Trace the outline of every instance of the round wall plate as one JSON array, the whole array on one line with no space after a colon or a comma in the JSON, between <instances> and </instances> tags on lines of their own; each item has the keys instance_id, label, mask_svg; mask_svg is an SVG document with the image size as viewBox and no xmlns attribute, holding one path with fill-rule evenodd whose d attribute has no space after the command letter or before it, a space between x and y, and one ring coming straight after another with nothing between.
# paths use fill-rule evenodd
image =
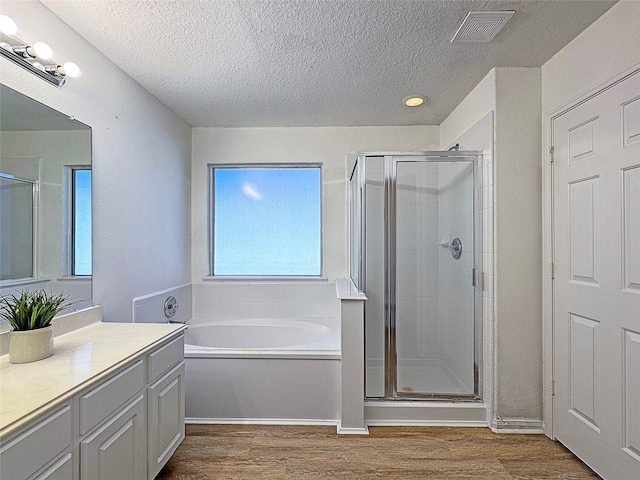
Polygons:
<instances>
[{"instance_id":1,"label":"round wall plate","mask_svg":"<svg viewBox=\"0 0 640 480\"><path fill-rule=\"evenodd\" d=\"M457 237L452 240L450 247L450 251L452 255L453 258L457 260L461 258L463 248L461 240Z\"/></svg>"}]
</instances>

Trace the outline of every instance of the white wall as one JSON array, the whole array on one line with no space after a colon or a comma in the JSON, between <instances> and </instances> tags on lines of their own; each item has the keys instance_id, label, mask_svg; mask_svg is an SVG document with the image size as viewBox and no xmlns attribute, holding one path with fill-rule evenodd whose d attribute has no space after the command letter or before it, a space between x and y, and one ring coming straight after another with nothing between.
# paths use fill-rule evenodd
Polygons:
<instances>
[{"instance_id":1,"label":"white wall","mask_svg":"<svg viewBox=\"0 0 640 480\"><path fill-rule=\"evenodd\" d=\"M348 263L347 254L347 231L346 154L362 151L399 150L424 150L435 148L438 142L438 126L419 126L415 127L338 127L314 128L193 128L192 159L192 254L191 276L194 284L201 283L208 272L207 239L207 163L322 163L323 189L323 274L330 280L346 276Z\"/></svg>"},{"instance_id":2,"label":"white wall","mask_svg":"<svg viewBox=\"0 0 640 480\"><path fill-rule=\"evenodd\" d=\"M190 127L123 72L40 3L33 1L2 1L2 12L15 20L20 30L18 37L26 41L44 40L51 46L58 61L72 60L82 68L82 75L58 89L4 59L0 71L0 82L92 127L93 181L93 303L102 304L106 321L131 321L131 298L189 282L190 180Z\"/></svg>"},{"instance_id":3,"label":"white wall","mask_svg":"<svg viewBox=\"0 0 640 480\"><path fill-rule=\"evenodd\" d=\"M495 323L486 325L493 328L494 344L487 349L495 357L491 360L494 391L485 388L485 392L493 395L494 417L539 421L542 417L541 265L541 223L540 114L541 110L540 73L539 68L498 68L492 70L441 125L440 135L442 148L447 148L490 112L494 112L494 154L492 175L483 176L484 182L492 178L493 185L485 185L483 189L484 207L493 208L493 237L486 236L493 244L491 251L501 252L493 257L489 254L487 261L493 259L493 276L484 268L483 288L489 303L482 310L493 310Z\"/></svg>"},{"instance_id":4,"label":"white wall","mask_svg":"<svg viewBox=\"0 0 640 480\"><path fill-rule=\"evenodd\" d=\"M566 104L610 77L640 61L640 2L636 0L621 0L565 47L542 66L542 109L545 114Z\"/></svg>"},{"instance_id":5,"label":"white wall","mask_svg":"<svg viewBox=\"0 0 640 480\"><path fill-rule=\"evenodd\" d=\"M497 68L496 95L497 101L495 123L496 136L494 157L494 220L495 310L494 378L496 414L505 419L513 418L542 419L542 287L541 206L542 174L539 160L541 155L541 97L539 68Z\"/></svg>"}]
</instances>

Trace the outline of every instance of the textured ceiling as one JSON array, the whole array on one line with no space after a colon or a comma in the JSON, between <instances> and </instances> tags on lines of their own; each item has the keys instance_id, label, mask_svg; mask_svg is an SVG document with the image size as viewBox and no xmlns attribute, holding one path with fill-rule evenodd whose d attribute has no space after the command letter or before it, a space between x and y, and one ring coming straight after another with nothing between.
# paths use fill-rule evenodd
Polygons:
<instances>
[{"instance_id":1,"label":"textured ceiling","mask_svg":"<svg viewBox=\"0 0 640 480\"><path fill-rule=\"evenodd\" d=\"M144 0L41 0L45 5L185 121L195 127L232 126L338 126L361 125L439 125L492 67L540 66L613 5L615 1L577 0L210 0L166 1ZM486 11L511 9L517 12L491 44L453 44L449 43L468 11ZM407 108L400 101L410 94L423 94L429 98L422 107Z\"/></svg>"}]
</instances>

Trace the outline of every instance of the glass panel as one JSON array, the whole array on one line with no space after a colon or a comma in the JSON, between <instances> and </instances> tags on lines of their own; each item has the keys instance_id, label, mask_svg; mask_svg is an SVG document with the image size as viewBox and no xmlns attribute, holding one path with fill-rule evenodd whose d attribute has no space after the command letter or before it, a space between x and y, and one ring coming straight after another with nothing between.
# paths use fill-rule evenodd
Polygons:
<instances>
[{"instance_id":1,"label":"glass panel","mask_svg":"<svg viewBox=\"0 0 640 480\"><path fill-rule=\"evenodd\" d=\"M91 275L91 257L92 253L91 246L91 169L73 169L73 186L72 190L73 202L73 223L72 230L73 246L72 275L79 276L87 276Z\"/></svg>"},{"instance_id":2,"label":"glass panel","mask_svg":"<svg viewBox=\"0 0 640 480\"><path fill-rule=\"evenodd\" d=\"M383 157L367 157L365 172L366 177L365 190L365 213L366 217L365 240L366 263L365 261L366 281L365 325L366 383L366 397L383 397L385 393L384 381L385 377L384 360L385 342L384 277L384 180Z\"/></svg>"},{"instance_id":3,"label":"glass panel","mask_svg":"<svg viewBox=\"0 0 640 480\"><path fill-rule=\"evenodd\" d=\"M473 264L473 164L468 162L417 162L399 161L396 165L396 344L398 394L413 393L454 395L474 393L474 289L471 281ZM456 237L462 242L462 253L459 259L454 258L449 248Z\"/></svg>"},{"instance_id":4,"label":"glass panel","mask_svg":"<svg viewBox=\"0 0 640 480\"><path fill-rule=\"evenodd\" d=\"M215 167L213 175L213 239L214 243L213 274L225 276L321 276L321 180L320 167Z\"/></svg>"},{"instance_id":5,"label":"glass panel","mask_svg":"<svg viewBox=\"0 0 640 480\"><path fill-rule=\"evenodd\" d=\"M21 279L34 277L33 266L33 183L0 176L0 280Z\"/></svg>"},{"instance_id":6,"label":"glass panel","mask_svg":"<svg viewBox=\"0 0 640 480\"><path fill-rule=\"evenodd\" d=\"M362 197L360 181L360 167L359 162L357 162L354 171L349 183L350 195L350 272L350 276L353 282L360 291L362 288L360 276L361 244L361 224L362 208L361 201Z\"/></svg>"}]
</instances>

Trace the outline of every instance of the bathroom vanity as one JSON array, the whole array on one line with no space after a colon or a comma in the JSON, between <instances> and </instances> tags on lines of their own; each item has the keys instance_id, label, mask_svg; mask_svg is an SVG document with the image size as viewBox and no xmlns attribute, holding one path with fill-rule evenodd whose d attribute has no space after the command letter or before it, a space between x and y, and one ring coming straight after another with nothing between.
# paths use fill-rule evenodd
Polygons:
<instances>
[{"instance_id":1,"label":"bathroom vanity","mask_svg":"<svg viewBox=\"0 0 640 480\"><path fill-rule=\"evenodd\" d=\"M118 478L153 479L168 460L184 438L184 325L103 323L99 322L55 338L55 352L53 356L38 362L18 365L10 364L7 355L0 357L0 474L3 479L113 480Z\"/></svg>"}]
</instances>

